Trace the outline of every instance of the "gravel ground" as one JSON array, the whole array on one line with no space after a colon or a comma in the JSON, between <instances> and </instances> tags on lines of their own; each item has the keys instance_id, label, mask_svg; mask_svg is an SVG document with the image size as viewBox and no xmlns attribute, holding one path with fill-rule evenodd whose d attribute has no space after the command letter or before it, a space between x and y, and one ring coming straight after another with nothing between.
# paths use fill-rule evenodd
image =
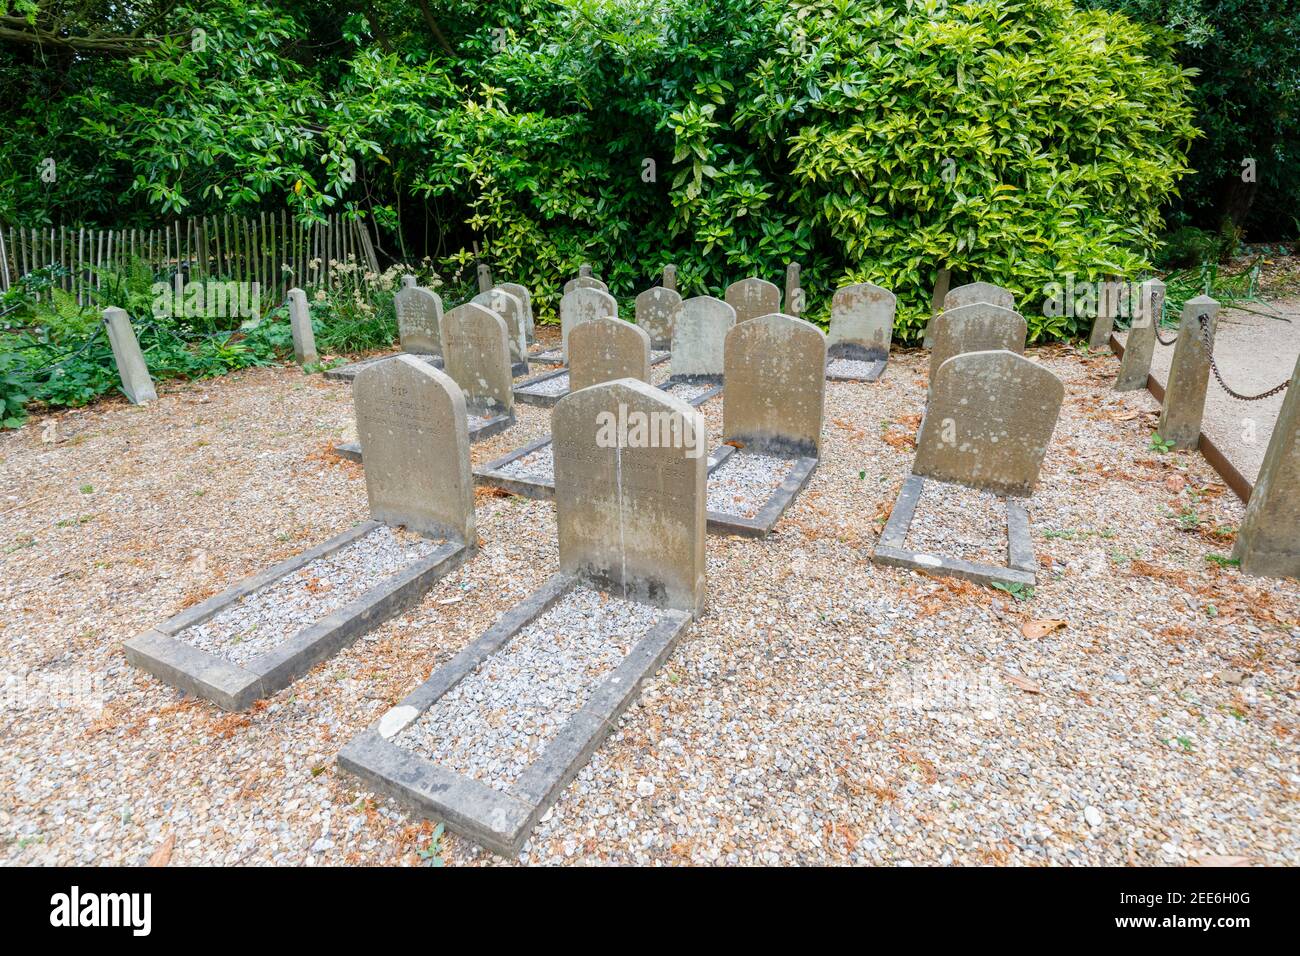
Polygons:
<instances>
[{"instance_id":1,"label":"gravel ground","mask_svg":"<svg viewBox=\"0 0 1300 956\"><path fill-rule=\"evenodd\" d=\"M390 577L433 553L441 542L385 527L381 527L339 550L311 562L269 586L257 590L204 623L176 633L176 638L197 648L226 658L242 666L352 601Z\"/></svg>"},{"instance_id":2,"label":"gravel ground","mask_svg":"<svg viewBox=\"0 0 1300 956\"><path fill-rule=\"evenodd\" d=\"M696 383L683 381L675 384L664 390L669 394L684 401L689 402L717 386L709 383ZM721 398L721 395L715 397Z\"/></svg>"},{"instance_id":3,"label":"gravel ground","mask_svg":"<svg viewBox=\"0 0 1300 956\"><path fill-rule=\"evenodd\" d=\"M912 550L946 557L1006 566L1008 561L1007 520L1005 498L986 492L940 481L927 480L908 532L906 547Z\"/></svg>"},{"instance_id":4,"label":"gravel ground","mask_svg":"<svg viewBox=\"0 0 1300 956\"><path fill-rule=\"evenodd\" d=\"M822 463L769 539L708 536L709 606L535 831L522 859L536 863L1179 864L1215 856L1298 865L1297 688L1300 684L1300 584L1245 577L1209 557L1228 554L1242 506L1196 453L1150 451L1157 406L1145 391L1113 395L1114 357L1039 347L1029 353L1064 378L1068 395L1030 512L1041 581L1028 601L970 583L870 564L869 556L913 458L911 442L925 397L925 354L895 350L889 376L875 384L828 382ZM126 665L120 643L191 604L366 517L362 467L329 454L352 421L349 389L288 368L262 368L189 384L162 383L159 403L140 409L115 400L42 418L0 437L0 639L12 684L0 717L0 862L142 864L161 848L175 864L418 864L434 828L336 770L338 750L557 570L553 505L480 491L477 504L482 550L424 598L246 714L225 714ZM549 432L550 410L518 405L515 426L472 447L480 465ZM440 847L448 865L499 864L499 859L452 835ZM703 406L710 434L721 435L722 401Z\"/></svg>"},{"instance_id":5,"label":"gravel ground","mask_svg":"<svg viewBox=\"0 0 1300 956\"><path fill-rule=\"evenodd\" d=\"M569 376L567 372L518 389L520 391L532 394L550 396L561 395L569 391Z\"/></svg>"},{"instance_id":6,"label":"gravel ground","mask_svg":"<svg viewBox=\"0 0 1300 956\"><path fill-rule=\"evenodd\" d=\"M793 459L738 450L709 475L707 490L707 507L709 511L731 514L749 518L754 517L784 480L794 463Z\"/></svg>"},{"instance_id":7,"label":"gravel ground","mask_svg":"<svg viewBox=\"0 0 1300 956\"><path fill-rule=\"evenodd\" d=\"M552 443L539 448L528 455L510 462L497 471L508 477L533 482L552 482L554 478L554 451Z\"/></svg>"},{"instance_id":8,"label":"gravel ground","mask_svg":"<svg viewBox=\"0 0 1300 956\"><path fill-rule=\"evenodd\" d=\"M878 363L866 361L840 358L829 360L827 367L827 372L839 375L863 377L874 370Z\"/></svg>"},{"instance_id":9,"label":"gravel ground","mask_svg":"<svg viewBox=\"0 0 1300 956\"><path fill-rule=\"evenodd\" d=\"M585 588L575 588L482 664L395 738L396 745L500 790L508 790L543 751L567 721L584 706L598 683L619 665L635 644L661 618L656 609Z\"/></svg>"}]
</instances>

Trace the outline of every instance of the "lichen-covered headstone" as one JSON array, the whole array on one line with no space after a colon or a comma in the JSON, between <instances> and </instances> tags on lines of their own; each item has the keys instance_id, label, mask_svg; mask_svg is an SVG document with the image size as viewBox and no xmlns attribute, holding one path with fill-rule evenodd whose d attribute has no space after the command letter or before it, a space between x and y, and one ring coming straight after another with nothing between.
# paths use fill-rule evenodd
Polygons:
<instances>
[{"instance_id":1,"label":"lichen-covered headstone","mask_svg":"<svg viewBox=\"0 0 1300 956\"><path fill-rule=\"evenodd\" d=\"M604 282L590 275L580 275L579 277L569 280L565 285L563 290L566 294L576 289L582 288L598 290L608 292L608 287Z\"/></svg>"},{"instance_id":2,"label":"lichen-covered headstone","mask_svg":"<svg viewBox=\"0 0 1300 956\"><path fill-rule=\"evenodd\" d=\"M319 362L306 294L302 289L291 288L287 294L291 331L296 361L299 365L314 364Z\"/></svg>"},{"instance_id":3,"label":"lichen-covered headstone","mask_svg":"<svg viewBox=\"0 0 1300 956\"><path fill-rule=\"evenodd\" d=\"M662 274L662 288L670 290L677 291L677 267L673 264L664 266Z\"/></svg>"},{"instance_id":4,"label":"lichen-covered headstone","mask_svg":"<svg viewBox=\"0 0 1300 956\"><path fill-rule=\"evenodd\" d=\"M707 438L703 416L695 408L646 383L625 378L573 392L560 400L552 413L556 507L560 568L622 598L699 614L705 603L705 558Z\"/></svg>"},{"instance_id":5,"label":"lichen-covered headstone","mask_svg":"<svg viewBox=\"0 0 1300 956\"><path fill-rule=\"evenodd\" d=\"M511 363L522 363L527 361L526 319L525 308L521 299L500 285L474 297L470 302L486 307L502 318L506 325Z\"/></svg>"},{"instance_id":6,"label":"lichen-covered headstone","mask_svg":"<svg viewBox=\"0 0 1300 956\"><path fill-rule=\"evenodd\" d=\"M721 381L724 370L725 345L727 334L736 323L736 311L727 303L710 296L696 296L683 300L682 309L674 326L672 341L671 374L673 378L691 379L705 381Z\"/></svg>"},{"instance_id":7,"label":"lichen-covered headstone","mask_svg":"<svg viewBox=\"0 0 1300 956\"><path fill-rule=\"evenodd\" d=\"M725 301L735 309L737 324L765 315L781 312L781 291L775 284L756 277L749 277L731 284L725 291Z\"/></svg>"},{"instance_id":8,"label":"lichen-covered headstone","mask_svg":"<svg viewBox=\"0 0 1300 956\"><path fill-rule=\"evenodd\" d=\"M364 456L366 485L371 514L375 519L429 536L453 539L473 546L476 540L469 444L465 402L460 388L449 376L413 356L400 355L363 368L354 379L353 393L358 435Z\"/></svg>"},{"instance_id":9,"label":"lichen-covered headstone","mask_svg":"<svg viewBox=\"0 0 1300 956\"><path fill-rule=\"evenodd\" d=\"M638 294L635 304L636 325L648 332L653 348L662 349L670 348L674 326L682 308L682 297L673 289L661 287L653 287Z\"/></svg>"},{"instance_id":10,"label":"lichen-covered headstone","mask_svg":"<svg viewBox=\"0 0 1300 956\"><path fill-rule=\"evenodd\" d=\"M1249 499L1233 551L1243 573L1262 576L1300 578L1300 360L1298 360L1276 421L1260 471Z\"/></svg>"},{"instance_id":11,"label":"lichen-covered headstone","mask_svg":"<svg viewBox=\"0 0 1300 956\"><path fill-rule=\"evenodd\" d=\"M467 409L476 415L495 416L509 413L513 405L511 366L507 327L502 317L484 306L472 302L461 305L447 313L442 323L444 369L461 389Z\"/></svg>"},{"instance_id":12,"label":"lichen-covered headstone","mask_svg":"<svg viewBox=\"0 0 1300 956\"><path fill-rule=\"evenodd\" d=\"M393 298L398 324L401 349L407 353L419 355L441 355L441 339L440 328L443 312L442 299L430 289L417 286L408 286L400 289Z\"/></svg>"},{"instance_id":13,"label":"lichen-covered headstone","mask_svg":"<svg viewBox=\"0 0 1300 956\"><path fill-rule=\"evenodd\" d=\"M724 433L728 441L739 441L745 448L761 453L815 457L819 454L824 408L827 348L825 335L817 327L801 319L779 313L771 314L735 325L727 335L725 351Z\"/></svg>"},{"instance_id":14,"label":"lichen-covered headstone","mask_svg":"<svg viewBox=\"0 0 1300 956\"><path fill-rule=\"evenodd\" d=\"M1210 359L1220 304L1209 296L1199 296L1186 302L1182 312L1179 331L1172 358L1157 431L1163 440L1180 449L1194 449L1198 447L1210 373ZM1207 316L1208 332L1203 331L1199 319L1203 315ZM1205 344L1207 333L1210 345Z\"/></svg>"},{"instance_id":15,"label":"lichen-covered headstone","mask_svg":"<svg viewBox=\"0 0 1300 956\"><path fill-rule=\"evenodd\" d=\"M517 297L523 303L525 339L526 344L533 344L535 340L535 323L531 295L527 288L523 284L507 282L500 283L498 287L508 293Z\"/></svg>"},{"instance_id":16,"label":"lichen-covered headstone","mask_svg":"<svg viewBox=\"0 0 1300 956\"><path fill-rule=\"evenodd\" d=\"M573 391L616 379L631 378L646 382L650 382L650 338L643 329L621 320L601 318L581 324L573 330L570 337L569 388Z\"/></svg>"},{"instance_id":17,"label":"lichen-covered headstone","mask_svg":"<svg viewBox=\"0 0 1300 956\"><path fill-rule=\"evenodd\" d=\"M118 370L122 388L129 401L134 404L143 404L157 399L156 391L128 315L122 308L111 307L104 310L103 317L115 363Z\"/></svg>"},{"instance_id":18,"label":"lichen-covered headstone","mask_svg":"<svg viewBox=\"0 0 1300 956\"><path fill-rule=\"evenodd\" d=\"M956 355L968 352L996 350L1007 350L1023 355L1027 334L1027 323L1021 315L1009 309L988 303L975 303L945 310L933 320L933 341L929 367L931 380L944 362Z\"/></svg>"},{"instance_id":19,"label":"lichen-covered headstone","mask_svg":"<svg viewBox=\"0 0 1300 956\"><path fill-rule=\"evenodd\" d=\"M946 361L933 376L928 406L919 436L913 474L1005 495L1030 496L1038 480L1044 456L1057 421L1064 394L1062 382L1048 370L1014 352L1000 350L962 353Z\"/></svg>"},{"instance_id":20,"label":"lichen-covered headstone","mask_svg":"<svg viewBox=\"0 0 1300 956\"><path fill-rule=\"evenodd\" d=\"M412 274L406 274L401 277L400 288L415 287L418 285L418 280L416 276Z\"/></svg>"},{"instance_id":21,"label":"lichen-covered headstone","mask_svg":"<svg viewBox=\"0 0 1300 956\"><path fill-rule=\"evenodd\" d=\"M801 315L803 307L803 291L800 283L801 267L798 262L792 262L787 265L786 273L784 298L786 313L797 317Z\"/></svg>"},{"instance_id":22,"label":"lichen-covered headstone","mask_svg":"<svg viewBox=\"0 0 1300 956\"><path fill-rule=\"evenodd\" d=\"M586 287L576 287L562 295L560 307L563 361L568 364L568 342L571 331L579 324L599 318L618 318L617 301L606 292L599 289Z\"/></svg>"},{"instance_id":23,"label":"lichen-covered headstone","mask_svg":"<svg viewBox=\"0 0 1300 956\"><path fill-rule=\"evenodd\" d=\"M972 304L984 303L1015 311L1015 294L1004 288L988 282L973 282L951 289L944 295L943 310L946 311Z\"/></svg>"},{"instance_id":24,"label":"lichen-covered headstone","mask_svg":"<svg viewBox=\"0 0 1300 956\"><path fill-rule=\"evenodd\" d=\"M1146 388L1156 341L1156 330L1162 318L1165 298L1165 283L1153 279L1143 283L1139 291L1138 301L1132 305L1133 317L1126 340L1120 368L1114 387L1115 391L1128 391Z\"/></svg>"},{"instance_id":25,"label":"lichen-covered headstone","mask_svg":"<svg viewBox=\"0 0 1300 956\"><path fill-rule=\"evenodd\" d=\"M859 283L839 288L832 299L830 326L827 338L828 355L832 358L843 358L861 361L874 361L888 358L892 339L896 307L896 297L892 292L870 283Z\"/></svg>"}]
</instances>

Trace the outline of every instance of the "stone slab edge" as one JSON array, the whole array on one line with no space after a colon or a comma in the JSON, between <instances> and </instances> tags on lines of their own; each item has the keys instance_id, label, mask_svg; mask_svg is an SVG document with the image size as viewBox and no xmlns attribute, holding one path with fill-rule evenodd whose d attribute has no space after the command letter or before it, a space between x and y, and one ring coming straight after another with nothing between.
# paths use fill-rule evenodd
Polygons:
<instances>
[{"instance_id":1,"label":"stone slab edge","mask_svg":"<svg viewBox=\"0 0 1300 956\"><path fill-rule=\"evenodd\" d=\"M411 354L415 357L432 365L436 368L442 369L444 364L441 356L430 354L407 353L399 351L383 355L376 356L346 365L325 370L322 374L324 379L331 381L351 382L361 370L375 363L405 354Z\"/></svg>"},{"instance_id":2,"label":"stone slab edge","mask_svg":"<svg viewBox=\"0 0 1300 956\"><path fill-rule=\"evenodd\" d=\"M473 443L493 436L511 427L516 422L512 412L487 419L480 425L468 431L469 441ZM363 461L362 449L359 442L347 442L334 446L333 451L338 457L359 463Z\"/></svg>"},{"instance_id":3,"label":"stone slab edge","mask_svg":"<svg viewBox=\"0 0 1300 956\"><path fill-rule=\"evenodd\" d=\"M568 391L555 395L538 394L524 391L529 387L560 376L568 374L568 367L561 367L524 380L513 386L512 390L514 395L515 401L539 407L549 408L554 406L562 398L567 395Z\"/></svg>"},{"instance_id":4,"label":"stone slab edge","mask_svg":"<svg viewBox=\"0 0 1300 956\"><path fill-rule=\"evenodd\" d=\"M707 527L709 532L759 538L764 538L773 530L783 514L802 490L818 465L818 458L802 456L795 459L795 463L781 484L752 518L724 512L707 511ZM710 474L738 450L735 446L723 444L710 462L709 469Z\"/></svg>"},{"instance_id":5,"label":"stone slab edge","mask_svg":"<svg viewBox=\"0 0 1300 956\"><path fill-rule=\"evenodd\" d=\"M547 434L473 471L473 478L477 485L499 488L520 496L537 500L554 500L554 482L538 482L505 475L500 472L501 468L536 451L552 442L552 436Z\"/></svg>"},{"instance_id":6,"label":"stone slab edge","mask_svg":"<svg viewBox=\"0 0 1300 956\"><path fill-rule=\"evenodd\" d=\"M716 384L687 403L694 407L699 407L722 393L724 389L723 384ZM703 384L687 377L670 376L667 380L655 386L661 390L667 391L673 386L684 382L688 384Z\"/></svg>"}]
</instances>

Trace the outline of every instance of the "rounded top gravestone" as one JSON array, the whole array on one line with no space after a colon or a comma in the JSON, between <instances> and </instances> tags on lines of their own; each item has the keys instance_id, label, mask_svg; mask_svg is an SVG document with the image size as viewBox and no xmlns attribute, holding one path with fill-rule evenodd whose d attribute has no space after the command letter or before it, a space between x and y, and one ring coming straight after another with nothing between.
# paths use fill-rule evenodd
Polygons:
<instances>
[{"instance_id":1,"label":"rounded top gravestone","mask_svg":"<svg viewBox=\"0 0 1300 956\"><path fill-rule=\"evenodd\" d=\"M912 473L1003 495L1028 497L1037 483L1044 455L1056 424L1064 394L1063 384L1051 371L1011 351L999 350L962 353L946 361L935 374L919 439Z\"/></svg>"},{"instance_id":2,"label":"rounded top gravestone","mask_svg":"<svg viewBox=\"0 0 1300 956\"><path fill-rule=\"evenodd\" d=\"M599 318L618 318L618 309L616 300L606 292L595 288L579 287L565 293L561 298L560 307L563 361L567 364L569 359L568 343L570 334L573 328L582 323Z\"/></svg>"},{"instance_id":3,"label":"rounded top gravestone","mask_svg":"<svg viewBox=\"0 0 1300 956\"><path fill-rule=\"evenodd\" d=\"M723 376L726 335L736 323L736 312L731 305L714 297L704 295L683 299L682 308L674 324L672 340L671 374L673 378L721 380Z\"/></svg>"},{"instance_id":4,"label":"rounded top gravestone","mask_svg":"<svg viewBox=\"0 0 1300 956\"><path fill-rule=\"evenodd\" d=\"M727 333L725 347L724 434L727 440L742 442L745 448L759 453L816 457L819 453L824 407L827 350L825 335L817 327L801 319L777 313L739 323Z\"/></svg>"},{"instance_id":5,"label":"rounded top gravestone","mask_svg":"<svg viewBox=\"0 0 1300 956\"><path fill-rule=\"evenodd\" d=\"M521 299L501 286L497 286L474 297L470 302L486 307L502 318L506 324L511 363L526 362L527 348L525 310Z\"/></svg>"},{"instance_id":6,"label":"rounded top gravestone","mask_svg":"<svg viewBox=\"0 0 1300 956\"><path fill-rule=\"evenodd\" d=\"M749 277L731 284L725 291L725 301L735 309L737 324L768 314L779 313L781 309L781 291L775 284L756 277Z\"/></svg>"},{"instance_id":7,"label":"rounded top gravestone","mask_svg":"<svg viewBox=\"0 0 1300 956\"><path fill-rule=\"evenodd\" d=\"M426 288L412 285L401 288L393 297L402 351L412 354L425 355L441 355L440 325L443 313L443 306L440 296Z\"/></svg>"},{"instance_id":8,"label":"rounded top gravestone","mask_svg":"<svg viewBox=\"0 0 1300 956\"><path fill-rule=\"evenodd\" d=\"M827 339L829 354L834 357L843 357L870 361L887 358L891 346L896 307L896 297L892 292L871 283L859 283L838 288L832 300L830 327Z\"/></svg>"},{"instance_id":9,"label":"rounded top gravestone","mask_svg":"<svg viewBox=\"0 0 1300 956\"><path fill-rule=\"evenodd\" d=\"M1015 311L1015 297L1008 289L986 282L973 282L949 290L944 297L943 304L944 311L976 303L984 303Z\"/></svg>"},{"instance_id":10,"label":"rounded top gravestone","mask_svg":"<svg viewBox=\"0 0 1300 956\"><path fill-rule=\"evenodd\" d=\"M526 344L531 344L535 339L535 324L531 296L527 288L523 284L509 282L498 284L500 289L518 298L523 305L525 338Z\"/></svg>"},{"instance_id":11,"label":"rounded top gravestone","mask_svg":"<svg viewBox=\"0 0 1300 956\"><path fill-rule=\"evenodd\" d=\"M635 324L646 331L654 348L670 348L675 323L682 310L683 298L674 289L657 286L646 290L639 294L635 301Z\"/></svg>"},{"instance_id":12,"label":"rounded top gravestone","mask_svg":"<svg viewBox=\"0 0 1300 956\"><path fill-rule=\"evenodd\" d=\"M573 391L616 379L631 378L646 382L650 381L650 339L645 330L621 320L602 318L581 324L573 330L570 337L569 388Z\"/></svg>"},{"instance_id":13,"label":"rounded top gravestone","mask_svg":"<svg viewBox=\"0 0 1300 956\"><path fill-rule=\"evenodd\" d=\"M708 443L703 416L697 409L644 382L624 378L572 392L557 403L552 416L555 471L555 497L561 570L576 575L627 599L700 613L705 599L706 472Z\"/></svg>"},{"instance_id":14,"label":"rounded top gravestone","mask_svg":"<svg viewBox=\"0 0 1300 956\"><path fill-rule=\"evenodd\" d=\"M585 288L598 290L608 292L608 286L602 281L589 275L580 275L579 277L569 280L565 285L563 289L564 294L570 292L576 289Z\"/></svg>"},{"instance_id":15,"label":"rounded top gravestone","mask_svg":"<svg viewBox=\"0 0 1300 956\"><path fill-rule=\"evenodd\" d=\"M511 366L506 323L500 316L484 306L472 302L461 305L447 313L442 324L444 362L447 374L461 387L468 410L476 414L492 416L510 413L513 405Z\"/></svg>"},{"instance_id":16,"label":"rounded top gravestone","mask_svg":"<svg viewBox=\"0 0 1300 956\"><path fill-rule=\"evenodd\" d=\"M358 435L364 456L366 488L373 518L429 536L452 539L473 546L476 540L473 495L465 401L460 388L449 376L413 356L400 355L363 368L354 379L353 393Z\"/></svg>"},{"instance_id":17,"label":"rounded top gravestone","mask_svg":"<svg viewBox=\"0 0 1300 956\"><path fill-rule=\"evenodd\" d=\"M1027 334L1027 323L1020 314L1008 309L986 303L975 303L944 311L933 319L933 343L930 358L930 375L932 380L944 362L956 355L973 351L1007 350L1023 355Z\"/></svg>"}]
</instances>

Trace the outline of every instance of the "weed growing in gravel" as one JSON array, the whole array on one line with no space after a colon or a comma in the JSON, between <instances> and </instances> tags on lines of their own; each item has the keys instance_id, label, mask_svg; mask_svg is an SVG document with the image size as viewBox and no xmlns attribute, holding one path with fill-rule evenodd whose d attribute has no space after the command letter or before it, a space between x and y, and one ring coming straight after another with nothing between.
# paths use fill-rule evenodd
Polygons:
<instances>
[{"instance_id":1,"label":"weed growing in gravel","mask_svg":"<svg viewBox=\"0 0 1300 956\"><path fill-rule=\"evenodd\" d=\"M1017 582L1004 583L1002 582L994 582L991 587L1005 592L1013 596L1017 601L1029 601L1034 595L1034 587Z\"/></svg>"},{"instance_id":2,"label":"weed growing in gravel","mask_svg":"<svg viewBox=\"0 0 1300 956\"><path fill-rule=\"evenodd\" d=\"M437 867L444 867L442 840L446 828L440 822L431 834L431 840L427 847L417 850L417 854L426 866Z\"/></svg>"},{"instance_id":3,"label":"weed growing in gravel","mask_svg":"<svg viewBox=\"0 0 1300 956\"><path fill-rule=\"evenodd\" d=\"M1161 454L1165 454L1172 450L1174 446L1171 442L1165 440L1157 433L1153 434L1149 449L1157 452Z\"/></svg>"}]
</instances>

